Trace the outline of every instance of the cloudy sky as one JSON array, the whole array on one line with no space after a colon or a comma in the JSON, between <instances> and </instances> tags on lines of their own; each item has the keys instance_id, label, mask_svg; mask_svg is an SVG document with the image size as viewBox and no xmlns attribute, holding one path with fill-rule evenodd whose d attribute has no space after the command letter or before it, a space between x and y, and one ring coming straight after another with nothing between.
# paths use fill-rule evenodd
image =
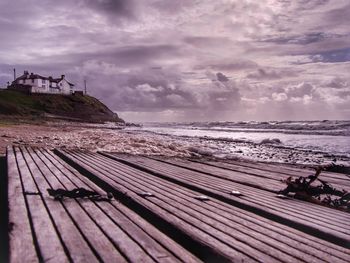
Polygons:
<instances>
[{"instance_id":1,"label":"cloudy sky","mask_svg":"<svg viewBox=\"0 0 350 263\"><path fill-rule=\"evenodd\" d=\"M83 89L83 78L87 79L89 94L97 97L128 121L280 120L315 119L350 119L350 0L344 0L116 0L0 0L0 87L13 79L12 69L16 68L18 74L25 70L45 75L57 76L64 74L79 89Z\"/></svg>"}]
</instances>

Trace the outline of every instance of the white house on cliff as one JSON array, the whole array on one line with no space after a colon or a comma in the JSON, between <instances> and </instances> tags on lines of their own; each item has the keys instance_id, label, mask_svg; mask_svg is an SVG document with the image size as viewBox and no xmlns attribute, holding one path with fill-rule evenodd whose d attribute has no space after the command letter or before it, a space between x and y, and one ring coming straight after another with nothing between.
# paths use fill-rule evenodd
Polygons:
<instances>
[{"instance_id":1,"label":"white house on cliff","mask_svg":"<svg viewBox=\"0 0 350 263\"><path fill-rule=\"evenodd\" d=\"M23 91L31 93L39 93L62 94L74 94L74 84L70 83L65 79L65 75L61 75L61 78L44 77L37 74L31 73L25 70L23 75L15 79L12 83L8 88L11 89Z\"/></svg>"}]
</instances>

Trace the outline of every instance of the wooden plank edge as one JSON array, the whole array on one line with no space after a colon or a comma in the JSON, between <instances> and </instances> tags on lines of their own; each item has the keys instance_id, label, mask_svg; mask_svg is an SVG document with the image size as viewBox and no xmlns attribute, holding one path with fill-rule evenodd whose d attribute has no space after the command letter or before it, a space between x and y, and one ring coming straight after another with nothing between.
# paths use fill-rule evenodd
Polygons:
<instances>
[{"instance_id":1,"label":"wooden plank edge","mask_svg":"<svg viewBox=\"0 0 350 263\"><path fill-rule=\"evenodd\" d=\"M211 176L219 178L225 180L240 184L254 188L266 191L277 194L278 192L277 190L273 190L259 185L247 182L243 182L227 176L217 174L213 174L212 172L201 170L198 169L200 168L192 168L188 166L180 164L180 163L171 162L164 160L154 158L147 156L146 158L163 163L186 169L191 171L198 172ZM235 172L243 174L247 174L249 175L256 176L255 174L248 172L241 172L235 171ZM200 163L203 164L205 163Z\"/></svg>"},{"instance_id":2,"label":"wooden plank edge","mask_svg":"<svg viewBox=\"0 0 350 263\"><path fill-rule=\"evenodd\" d=\"M0 262L9 262L9 217L8 196L8 181L7 164L7 160L6 162L8 149L7 147L5 156L0 156Z\"/></svg>"},{"instance_id":3,"label":"wooden plank edge","mask_svg":"<svg viewBox=\"0 0 350 263\"><path fill-rule=\"evenodd\" d=\"M7 150L8 186L9 218L9 262L20 262L25 259L29 262L43 261L35 233L33 230L33 223L28 205L28 202L24 192L21 170L19 170L17 158L13 147L9 147ZM17 249L16 253L12 253L12 249ZM17 223L20 219L20 224ZM17 198L13 198L14 195ZM17 213L17 216L13 215Z\"/></svg>"}]
</instances>

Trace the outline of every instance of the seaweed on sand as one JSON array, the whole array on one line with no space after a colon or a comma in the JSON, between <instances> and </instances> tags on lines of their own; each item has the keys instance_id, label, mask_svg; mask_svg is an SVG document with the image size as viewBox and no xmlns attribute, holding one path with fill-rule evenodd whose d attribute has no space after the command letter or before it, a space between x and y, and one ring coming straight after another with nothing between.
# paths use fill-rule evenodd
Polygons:
<instances>
[{"instance_id":1,"label":"seaweed on sand","mask_svg":"<svg viewBox=\"0 0 350 263\"><path fill-rule=\"evenodd\" d=\"M286 195L290 193L294 193L293 197L299 199L315 203L332 207L348 211L350 211L350 193L344 190L340 190L333 187L327 182L323 180L319 179L322 169L321 167L317 167L315 175L310 175L306 177L301 177L294 179L290 177L283 181L288 186L283 190L279 191L279 194ZM312 185L316 180L321 183L316 186Z\"/></svg>"}]
</instances>

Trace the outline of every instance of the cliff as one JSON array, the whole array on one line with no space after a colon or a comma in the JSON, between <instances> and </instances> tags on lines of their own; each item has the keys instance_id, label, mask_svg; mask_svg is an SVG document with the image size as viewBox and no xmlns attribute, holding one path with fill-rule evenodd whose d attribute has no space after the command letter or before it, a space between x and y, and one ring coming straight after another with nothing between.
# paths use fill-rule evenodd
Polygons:
<instances>
[{"instance_id":1,"label":"cliff","mask_svg":"<svg viewBox=\"0 0 350 263\"><path fill-rule=\"evenodd\" d=\"M37 118L57 118L88 122L103 122L107 121L118 122L125 122L119 118L117 114L113 112L105 105L97 99L88 95L67 95L45 94L25 94L17 91L5 90L0 90L0 115L5 115L9 117L14 116Z\"/></svg>"}]
</instances>

